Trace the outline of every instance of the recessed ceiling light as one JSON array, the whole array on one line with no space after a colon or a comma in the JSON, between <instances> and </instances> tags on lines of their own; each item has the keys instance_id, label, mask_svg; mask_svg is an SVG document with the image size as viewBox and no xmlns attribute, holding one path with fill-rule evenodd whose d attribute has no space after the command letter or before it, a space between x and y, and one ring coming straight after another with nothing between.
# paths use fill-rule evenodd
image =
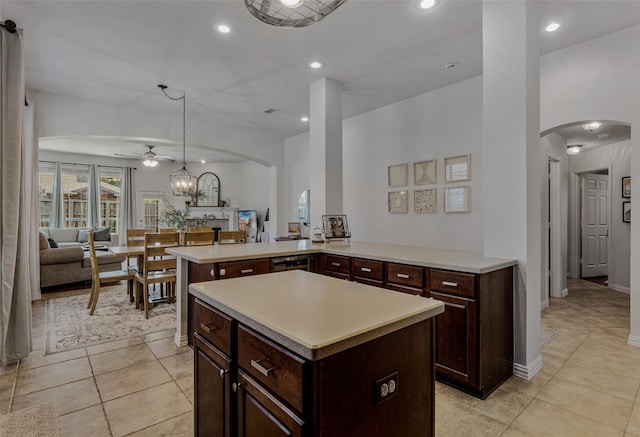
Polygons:
<instances>
[{"instance_id":1,"label":"recessed ceiling light","mask_svg":"<svg viewBox=\"0 0 640 437\"><path fill-rule=\"evenodd\" d=\"M606 139L608 139L610 137L611 133L607 132L604 132L597 135L597 138L601 140Z\"/></svg>"},{"instance_id":2,"label":"recessed ceiling light","mask_svg":"<svg viewBox=\"0 0 640 437\"><path fill-rule=\"evenodd\" d=\"M308 63L308 66L313 69L319 69L323 67L323 63L319 61L312 61Z\"/></svg>"},{"instance_id":3,"label":"recessed ceiling light","mask_svg":"<svg viewBox=\"0 0 640 437\"><path fill-rule=\"evenodd\" d=\"M445 69L450 70L455 69L459 66L458 65L457 63L450 63L445 65Z\"/></svg>"},{"instance_id":4,"label":"recessed ceiling light","mask_svg":"<svg viewBox=\"0 0 640 437\"><path fill-rule=\"evenodd\" d=\"M303 122L307 122L309 121L309 117L305 116L303 116L302 118L301 116L301 121Z\"/></svg>"},{"instance_id":5,"label":"recessed ceiling light","mask_svg":"<svg viewBox=\"0 0 640 437\"><path fill-rule=\"evenodd\" d=\"M441 0L417 0L415 4L418 9L421 10L428 10L433 8L439 4Z\"/></svg>"},{"instance_id":6,"label":"recessed ceiling light","mask_svg":"<svg viewBox=\"0 0 640 437\"><path fill-rule=\"evenodd\" d=\"M219 24L217 25L216 26L216 30L221 33L226 34L230 33L231 29L228 25L224 24Z\"/></svg>"},{"instance_id":7,"label":"recessed ceiling light","mask_svg":"<svg viewBox=\"0 0 640 437\"><path fill-rule=\"evenodd\" d=\"M592 122L590 123L584 124L583 127L585 130L592 131L596 130L601 127L602 124L598 122Z\"/></svg>"},{"instance_id":8,"label":"recessed ceiling light","mask_svg":"<svg viewBox=\"0 0 640 437\"><path fill-rule=\"evenodd\" d=\"M207 162L205 160L201 160L201 163L204 164Z\"/></svg>"},{"instance_id":9,"label":"recessed ceiling light","mask_svg":"<svg viewBox=\"0 0 640 437\"><path fill-rule=\"evenodd\" d=\"M303 4L303 0L280 0L283 6L290 8L296 8Z\"/></svg>"},{"instance_id":10,"label":"recessed ceiling light","mask_svg":"<svg viewBox=\"0 0 640 437\"><path fill-rule=\"evenodd\" d=\"M558 30L563 25L559 22L555 21L547 24L544 28L545 31L548 32L554 32Z\"/></svg>"},{"instance_id":11,"label":"recessed ceiling light","mask_svg":"<svg viewBox=\"0 0 640 437\"><path fill-rule=\"evenodd\" d=\"M570 155L575 155L579 153L581 149L582 145L570 145L572 146L567 146L567 154Z\"/></svg>"}]
</instances>

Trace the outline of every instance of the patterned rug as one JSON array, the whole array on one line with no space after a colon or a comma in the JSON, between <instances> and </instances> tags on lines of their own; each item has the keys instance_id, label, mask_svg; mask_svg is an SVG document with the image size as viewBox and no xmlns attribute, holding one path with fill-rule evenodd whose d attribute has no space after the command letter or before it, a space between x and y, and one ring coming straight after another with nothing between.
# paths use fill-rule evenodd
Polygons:
<instances>
[{"instance_id":1,"label":"patterned rug","mask_svg":"<svg viewBox=\"0 0 640 437\"><path fill-rule=\"evenodd\" d=\"M74 296L48 299L45 304L45 355L68 350L84 347L172 328L176 326L176 310L174 304L159 303L155 305L151 305L149 311L149 319L145 319L144 312L136 309L134 304L130 303L125 284L102 287L94 315L90 316L87 308L89 293Z\"/></svg>"},{"instance_id":2,"label":"patterned rug","mask_svg":"<svg viewBox=\"0 0 640 437\"><path fill-rule=\"evenodd\" d=\"M59 427L57 409L57 405L54 401L43 405L37 405L30 407L11 413L0 416L0 436L5 437L59 437Z\"/></svg>"}]
</instances>

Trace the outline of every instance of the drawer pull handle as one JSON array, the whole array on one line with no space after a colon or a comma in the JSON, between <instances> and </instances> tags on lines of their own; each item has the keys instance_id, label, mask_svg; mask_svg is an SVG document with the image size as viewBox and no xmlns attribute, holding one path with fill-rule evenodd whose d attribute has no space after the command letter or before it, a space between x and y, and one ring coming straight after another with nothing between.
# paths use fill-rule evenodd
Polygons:
<instances>
[{"instance_id":1,"label":"drawer pull handle","mask_svg":"<svg viewBox=\"0 0 640 437\"><path fill-rule=\"evenodd\" d=\"M224 379L225 375L228 372L224 369L220 369L220 372L219 373L221 378Z\"/></svg>"},{"instance_id":2,"label":"drawer pull handle","mask_svg":"<svg viewBox=\"0 0 640 437\"><path fill-rule=\"evenodd\" d=\"M219 328L213 324L209 324L201 323L200 326L206 333L211 334L211 333Z\"/></svg>"},{"instance_id":3,"label":"drawer pull handle","mask_svg":"<svg viewBox=\"0 0 640 437\"><path fill-rule=\"evenodd\" d=\"M239 272L242 274L252 273L253 271L252 267L251 269L244 269Z\"/></svg>"},{"instance_id":4,"label":"drawer pull handle","mask_svg":"<svg viewBox=\"0 0 640 437\"><path fill-rule=\"evenodd\" d=\"M209 271L211 277L215 277L215 273L214 269L211 269L210 272Z\"/></svg>"},{"instance_id":5,"label":"drawer pull handle","mask_svg":"<svg viewBox=\"0 0 640 437\"><path fill-rule=\"evenodd\" d=\"M370 268L365 267L361 267L361 271L369 273L373 272L372 271L372 269Z\"/></svg>"},{"instance_id":6,"label":"drawer pull handle","mask_svg":"<svg viewBox=\"0 0 640 437\"><path fill-rule=\"evenodd\" d=\"M443 286L454 287L458 287L458 283L457 282L443 281L442 284Z\"/></svg>"},{"instance_id":7,"label":"drawer pull handle","mask_svg":"<svg viewBox=\"0 0 640 437\"><path fill-rule=\"evenodd\" d=\"M236 382L232 383L232 390L237 393L238 389L240 388L242 384L240 383L234 383Z\"/></svg>"},{"instance_id":8,"label":"drawer pull handle","mask_svg":"<svg viewBox=\"0 0 640 437\"><path fill-rule=\"evenodd\" d=\"M400 278L404 279L408 279L411 277L407 274L397 273L397 277Z\"/></svg>"},{"instance_id":9,"label":"drawer pull handle","mask_svg":"<svg viewBox=\"0 0 640 437\"><path fill-rule=\"evenodd\" d=\"M332 262L331 264L336 267L340 267L341 265L341 263L337 262Z\"/></svg>"},{"instance_id":10,"label":"drawer pull handle","mask_svg":"<svg viewBox=\"0 0 640 437\"><path fill-rule=\"evenodd\" d=\"M273 367L266 369L268 368L263 367L260 363L264 361L265 360L251 360L251 366L257 370L263 375L268 377L270 372L275 369Z\"/></svg>"}]
</instances>

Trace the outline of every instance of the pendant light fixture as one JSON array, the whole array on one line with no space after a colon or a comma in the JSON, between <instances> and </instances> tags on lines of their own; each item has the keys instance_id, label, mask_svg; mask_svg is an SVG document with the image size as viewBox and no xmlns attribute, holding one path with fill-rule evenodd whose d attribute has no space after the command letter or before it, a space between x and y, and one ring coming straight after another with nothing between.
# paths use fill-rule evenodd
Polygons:
<instances>
[{"instance_id":1,"label":"pendant light fixture","mask_svg":"<svg viewBox=\"0 0 640 437\"><path fill-rule=\"evenodd\" d=\"M184 93L182 97L176 98L172 97L166 92L167 86L162 84L157 85L167 97L172 100L182 100L183 104L183 153L182 168L173 173L169 176L173 194L177 196L191 196L195 193L197 184L197 178L188 171L186 167L186 97Z\"/></svg>"},{"instance_id":2,"label":"pendant light fixture","mask_svg":"<svg viewBox=\"0 0 640 437\"><path fill-rule=\"evenodd\" d=\"M246 7L252 15L264 22L271 25L281 27L304 27L320 21L344 3L347 0L244 0Z\"/></svg>"}]
</instances>

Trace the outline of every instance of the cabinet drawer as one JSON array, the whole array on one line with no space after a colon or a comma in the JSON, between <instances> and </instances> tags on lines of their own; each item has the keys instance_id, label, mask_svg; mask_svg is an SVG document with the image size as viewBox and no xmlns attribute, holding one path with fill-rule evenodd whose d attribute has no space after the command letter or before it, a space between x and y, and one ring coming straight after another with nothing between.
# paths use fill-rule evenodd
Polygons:
<instances>
[{"instance_id":1,"label":"cabinet drawer","mask_svg":"<svg viewBox=\"0 0 640 437\"><path fill-rule=\"evenodd\" d=\"M351 259L348 257L327 254L325 257L325 270L331 272L350 274L350 263Z\"/></svg>"},{"instance_id":2,"label":"cabinet drawer","mask_svg":"<svg viewBox=\"0 0 640 437\"><path fill-rule=\"evenodd\" d=\"M371 260L354 258L352 261L352 272L354 277L358 277L377 280L381 281L384 279L383 274L383 270L384 262Z\"/></svg>"},{"instance_id":3,"label":"cabinet drawer","mask_svg":"<svg viewBox=\"0 0 640 437\"><path fill-rule=\"evenodd\" d=\"M299 411L303 411L303 370L305 361L260 335L240 325L238 331L238 365L253 377L257 379Z\"/></svg>"},{"instance_id":4,"label":"cabinet drawer","mask_svg":"<svg viewBox=\"0 0 640 437\"><path fill-rule=\"evenodd\" d=\"M271 266L270 265L270 260L265 258L265 259L250 260L244 261L238 261L219 263L218 268L219 278L224 279L261 274L270 273Z\"/></svg>"},{"instance_id":5,"label":"cabinet drawer","mask_svg":"<svg viewBox=\"0 0 640 437\"><path fill-rule=\"evenodd\" d=\"M194 305L194 327L195 331L208 341L226 354L231 356L232 332L232 327L233 319L201 302L197 298Z\"/></svg>"},{"instance_id":6,"label":"cabinet drawer","mask_svg":"<svg viewBox=\"0 0 640 437\"><path fill-rule=\"evenodd\" d=\"M430 289L436 291L470 297L475 297L475 275L473 274L431 269Z\"/></svg>"},{"instance_id":7,"label":"cabinet drawer","mask_svg":"<svg viewBox=\"0 0 640 437\"><path fill-rule=\"evenodd\" d=\"M387 268L387 282L420 289L424 289L424 277L423 273L424 269L423 267L400 264L388 263Z\"/></svg>"}]
</instances>

